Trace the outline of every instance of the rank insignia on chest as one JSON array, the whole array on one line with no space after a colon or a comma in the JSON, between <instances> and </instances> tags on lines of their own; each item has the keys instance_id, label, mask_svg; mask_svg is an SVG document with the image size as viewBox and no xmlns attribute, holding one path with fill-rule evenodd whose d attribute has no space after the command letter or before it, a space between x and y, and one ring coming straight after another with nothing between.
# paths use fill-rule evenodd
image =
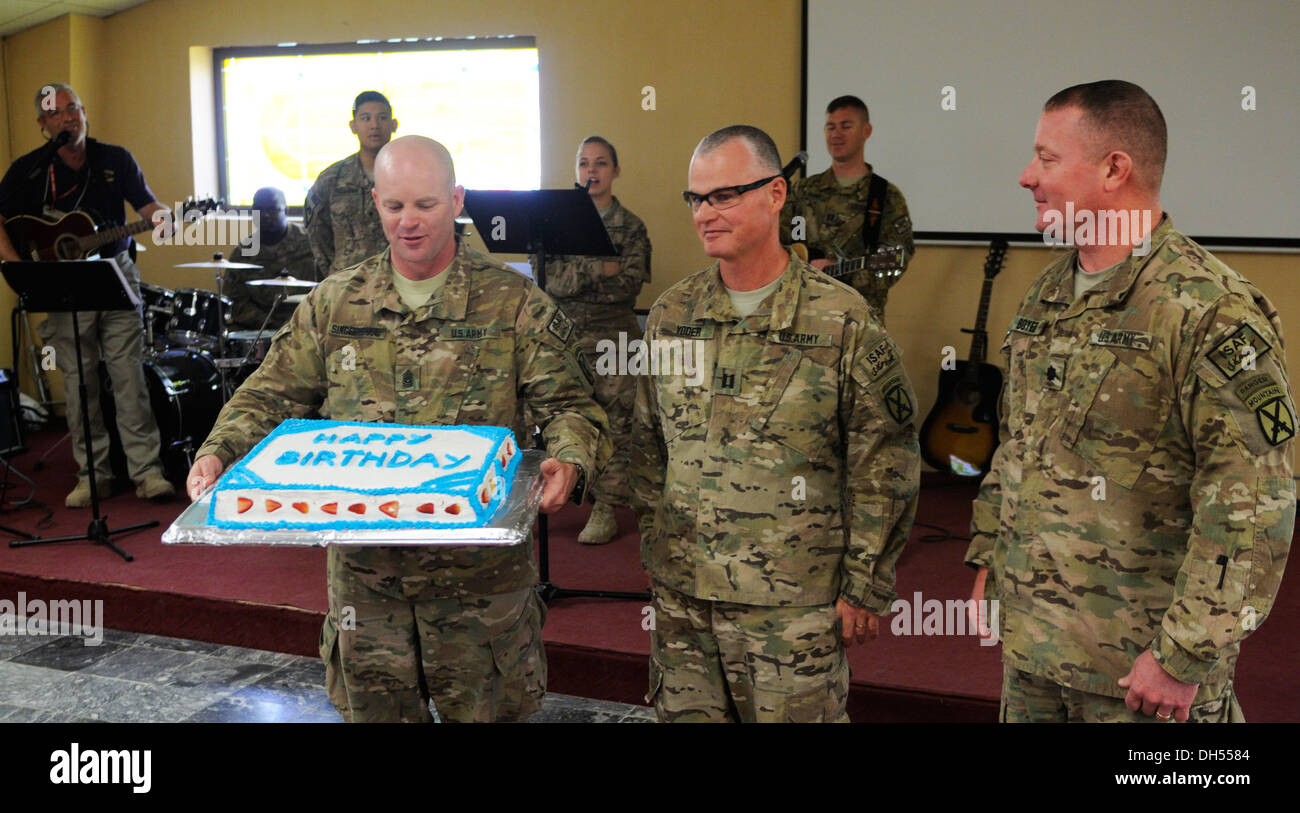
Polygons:
<instances>
[{"instance_id":1,"label":"rank insignia on chest","mask_svg":"<svg viewBox=\"0 0 1300 813\"><path fill-rule=\"evenodd\" d=\"M397 391L407 392L414 391L419 389L419 368L408 366L399 366L397 369Z\"/></svg>"},{"instance_id":2,"label":"rank insignia on chest","mask_svg":"<svg viewBox=\"0 0 1300 813\"><path fill-rule=\"evenodd\" d=\"M901 376L887 381L882 390L882 394L886 408L890 416L897 424L902 425L914 414L915 410L911 398Z\"/></svg>"},{"instance_id":3,"label":"rank insignia on chest","mask_svg":"<svg viewBox=\"0 0 1300 813\"><path fill-rule=\"evenodd\" d=\"M718 366L712 387L717 394L735 396L740 394L740 373L737 369Z\"/></svg>"},{"instance_id":4,"label":"rank insignia on chest","mask_svg":"<svg viewBox=\"0 0 1300 813\"><path fill-rule=\"evenodd\" d=\"M1058 357L1050 357L1046 368L1044 381L1047 388L1058 391L1063 389L1065 377L1065 359Z\"/></svg>"}]
</instances>

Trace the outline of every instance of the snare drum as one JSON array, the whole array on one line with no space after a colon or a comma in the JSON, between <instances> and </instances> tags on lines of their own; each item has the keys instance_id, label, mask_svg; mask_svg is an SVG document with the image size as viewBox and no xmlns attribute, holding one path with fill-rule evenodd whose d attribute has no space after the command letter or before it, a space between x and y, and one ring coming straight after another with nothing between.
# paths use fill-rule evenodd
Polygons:
<instances>
[{"instance_id":1,"label":"snare drum","mask_svg":"<svg viewBox=\"0 0 1300 813\"><path fill-rule=\"evenodd\" d=\"M253 367L258 366L265 357L269 349L272 338L277 331L273 330L240 330L227 333L226 357L242 359Z\"/></svg>"},{"instance_id":2,"label":"snare drum","mask_svg":"<svg viewBox=\"0 0 1300 813\"><path fill-rule=\"evenodd\" d=\"M171 317L167 326L167 336L173 343L195 346L206 349L217 348L221 336L232 317L232 303L230 299L204 289L184 288L175 290Z\"/></svg>"},{"instance_id":3,"label":"snare drum","mask_svg":"<svg viewBox=\"0 0 1300 813\"><path fill-rule=\"evenodd\" d=\"M143 318L147 348L154 350L166 349L167 326L172 316L175 297L174 292L170 289L141 282L140 287L143 306Z\"/></svg>"}]
</instances>

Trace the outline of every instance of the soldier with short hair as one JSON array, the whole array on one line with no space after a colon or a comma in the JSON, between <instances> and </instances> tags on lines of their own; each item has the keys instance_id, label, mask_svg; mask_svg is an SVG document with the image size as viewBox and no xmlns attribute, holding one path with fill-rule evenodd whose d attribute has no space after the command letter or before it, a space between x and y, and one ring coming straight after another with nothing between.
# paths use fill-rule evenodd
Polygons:
<instances>
[{"instance_id":1,"label":"soldier with short hair","mask_svg":"<svg viewBox=\"0 0 1300 813\"><path fill-rule=\"evenodd\" d=\"M845 647L878 635L878 615L889 613L894 599L895 565L914 518L919 476L914 396L897 347L856 291L817 272L779 245L779 220L787 189L774 143L759 129L737 124L702 139L691 160L687 198L706 253L718 261L667 290L650 309L645 338L662 366L638 379L630 479L641 526L643 562L652 579L654 600L649 697L662 721L845 721L849 676ZM692 361L680 369L663 369L663 346Z\"/></svg>"},{"instance_id":2,"label":"soldier with short hair","mask_svg":"<svg viewBox=\"0 0 1300 813\"><path fill-rule=\"evenodd\" d=\"M374 163L379 150L390 141L398 126L388 99L379 91L364 91L355 98L349 127L358 139L360 151L331 165L322 171L309 191L304 206L304 224L315 258L318 278L323 279L335 271L348 267L384 251L387 247L383 227L371 199L374 182Z\"/></svg>"},{"instance_id":3,"label":"soldier with short hair","mask_svg":"<svg viewBox=\"0 0 1300 813\"><path fill-rule=\"evenodd\" d=\"M378 155L373 201L381 213L390 249L320 283L276 336L264 362L223 408L188 477L193 498L286 418L314 409L327 419L411 424L511 426L521 411L530 425L540 426L549 456L541 465L545 483L540 510L548 514L585 495L584 485L610 454L606 417L591 396L590 376L579 353L572 323L551 299L526 278L454 238L454 219L463 206L464 189L456 184L451 157L440 143L412 135L385 146ZM428 721L430 697L442 719L456 721L518 720L539 709L545 692L546 664L539 631L546 611L532 588L537 577L531 543L514 546L329 546L329 612L320 638L330 698L347 721Z\"/></svg>"},{"instance_id":4,"label":"soldier with short hair","mask_svg":"<svg viewBox=\"0 0 1300 813\"><path fill-rule=\"evenodd\" d=\"M857 259L881 247L901 247L905 250L902 268L890 270L862 269L840 278L862 294L883 325L885 318L885 307L889 288L898 282L915 250L907 204L898 188L877 173L865 159L865 145L873 131L867 106L859 97L847 95L834 98L827 106L824 136L833 163L826 171L802 179L794 184L781 219L783 243L805 243L812 266L823 271L840 259ZM798 228L794 225L795 216L804 218Z\"/></svg>"},{"instance_id":5,"label":"soldier with short hair","mask_svg":"<svg viewBox=\"0 0 1300 813\"><path fill-rule=\"evenodd\" d=\"M1268 616L1284 569L1295 522L1295 490L1291 475L1295 421L1278 313L1259 289L1176 229L1158 199L1166 152L1166 122L1154 100L1137 84L1109 80L1066 88L1048 101L1037 127L1033 158L1019 179L1038 205L1037 227L1078 245L1043 270L1024 298L1001 346L1007 375L1002 397L1001 441L975 504L967 563L978 569L973 599L998 599L1004 666L1003 721L1242 721L1232 683L1240 642ZM1129 217L1123 228L1084 229L1116 213ZM1064 222L1071 205L1077 222Z\"/></svg>"},{"instance_id":6,"label":"soldier with short hair","mask_svg":"<svg viewBox=\"0 0 1300 813\"><path fill-rule=\"evenodd\" d=\"M613 182L620 174L617 152L612 144L601 136L590 136L580 144L576 165L577 183L585 185L619 254L614 257L553 256L547 259L546 290L574 322L584 353L596 367L595 396L609 418L614 444L614 455L591 489L595 503L587 523L577 538L583 544L609 543L618 533L613 507L630 505L625 473L636 378L617 365L600 362L603 347L621 347L639 336L640 330L634 307L642 287L650 278L651 245L644 223L613 195ZM529 257L536 269L536 256Z\"/></svg>"}]
</instances>

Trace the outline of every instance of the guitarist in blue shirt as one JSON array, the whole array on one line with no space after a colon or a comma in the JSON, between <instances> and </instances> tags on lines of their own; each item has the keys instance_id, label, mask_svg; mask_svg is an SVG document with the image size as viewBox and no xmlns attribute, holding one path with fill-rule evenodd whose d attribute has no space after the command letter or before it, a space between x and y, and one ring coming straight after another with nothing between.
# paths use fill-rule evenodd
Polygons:
<instances>
[{"instance_id":1,"label":"guitarist in blue shirt","mask_svg":"<svg viewBox=\"0 0 1300 813\"><path fill-rule=\"evenodd\" d=\"M159 435L142 369L143 329L140 312L105 311L78 313L94 459L87 462L82 431L71 313L53 313L38 327L42 340L54 348L56 364L64 376L66 413L79 472L78 484L65 500L70 509L90 505L89 464L95 467L96 487L102 498L111 492L109 440L99 407L98 361L104 360L113 383L118 428L138 498L165 499L175 492L164 476L159 459ZM124 148L88 139L86 111L75 91L63 83L48 83L36 94L37 121L50 143L17 159L0 182L0 225L20 215L40 215L55 221L69 212L86 212L101 226L123 225L124 205L129 202L146 221L163 220L167 211L153 196L134 157ZM129 237L99 248L100 256L115 259L138 295L139 273L129 254ZM21 256L5 229L0 229L0 260L32 259L32 247L24 246Z\"/></svg>"}]
</instances>

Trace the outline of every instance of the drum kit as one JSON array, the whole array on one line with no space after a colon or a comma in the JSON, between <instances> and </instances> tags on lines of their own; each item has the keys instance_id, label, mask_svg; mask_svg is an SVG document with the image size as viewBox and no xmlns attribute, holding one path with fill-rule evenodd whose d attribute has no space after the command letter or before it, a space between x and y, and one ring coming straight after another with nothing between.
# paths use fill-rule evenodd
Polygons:
<instances>
[{"instance_id":1,"label":"drum kit","mask_svg":"<svg viewBox=\"0 0 1300 813\"><path fill-rule=\"evenodd\" d=\"M264 266L227 260L217 253L212 260L175 266L181 268L216 272L217 292L198 288L169 289L141 282L145 336L144 373L160 434L162 459L170 477L185 473L192 462L191 457L210 431L222 406L265 359L275 330L267 328L271 315L281 302L297 303L318 283L285 275L245 282L251 286L278 289L275 303L257 330L232 330L233 302L223 294L225 272L236 269L255 270ZM111 395L103 407L111 410Z\"/></svg>"}]
</instances>

